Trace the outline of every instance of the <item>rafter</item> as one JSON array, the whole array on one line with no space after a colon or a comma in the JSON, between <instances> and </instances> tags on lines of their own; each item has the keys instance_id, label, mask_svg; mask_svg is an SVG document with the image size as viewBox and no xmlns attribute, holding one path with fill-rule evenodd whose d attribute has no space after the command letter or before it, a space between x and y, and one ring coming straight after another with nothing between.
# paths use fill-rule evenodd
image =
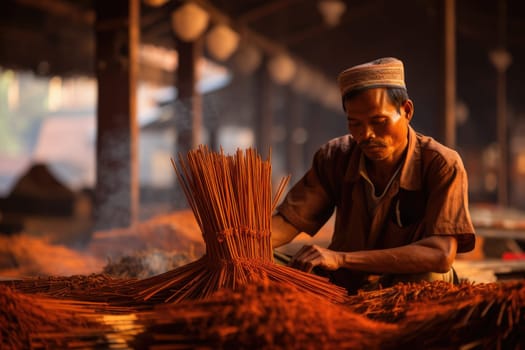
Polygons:
<instances>
[{"instance_id":1,"label":"rafter","mask_svg":"<svg viewBox=\"0 0 525 350\"><path fill-rule=\"evenodd\" d=\"M324 23L319 23L304 28L300 30L282 37L280 41L284 43L288 46L292 46L300 43L326 31L333 29ZM365 17L377 11L384 6L385 0L378 0L374 1L369 1L364 5L358 8L352 8L351 12L342 17L340 25L351 22L356 19Z\"/></svg>"},{"instance_id":2,"label":"rafter","mask_svg":"<svg viewBox=\"0 0 525 350\"><path fill-rule=\"evenodd\" d=\"M274 0L276 1L268 2L261 6L253 8L241 14L237 17L238 21L244 23L249 23L270 15L276 12L284 9L297 2L306 0Z\"/></svg>"},{"instance_id":3,"label":"rafter","mask_svg":"<svg viewBox=\"0 0 525 350\"><path fill-rule=\"evenodd\" d=\"M57 16L70 18L71 20L91 25L95 23L95 12L92 10L83 10L69 2L61 0L48 0L44 1L38 0L16 0L17 3L24 6L39 9L43 11Z\"/></svg>"}]
</instances>

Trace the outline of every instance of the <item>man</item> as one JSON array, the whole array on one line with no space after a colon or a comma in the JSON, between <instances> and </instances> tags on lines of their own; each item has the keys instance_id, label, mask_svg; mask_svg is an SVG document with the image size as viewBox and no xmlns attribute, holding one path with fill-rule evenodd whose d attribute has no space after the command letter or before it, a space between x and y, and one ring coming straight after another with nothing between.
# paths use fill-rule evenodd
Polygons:
<instances>
[{"instance_id":1,"label":"man","mask_svg":"<svg viewBox=\"0 0 525 350\"><path fill-rule=\"evenodd\" d=\"M474 248L474 231L468 209L467 176L460 157L456 152L440 144L431 138L417 133L409 125L414 113L414 104L408 97L405 84L403 62L394 58L383 58L347 69L339 75L338 80L348 124L349 134L329 141L316 152L311 167L299 182L290 190L272 219L272 240L275 248L287 243L302 231L313 236L336 211L334 233L328 249L314 245L302 247L292 259L290 265L304 271L325 271L334 283L345 286L351 294L372 280L371 276L382 276L380 281L384 287L397 281L431 280L442 279L453 283L455 275L452 266L457 252L468 252Z\"/></svg>"}]
</instances>

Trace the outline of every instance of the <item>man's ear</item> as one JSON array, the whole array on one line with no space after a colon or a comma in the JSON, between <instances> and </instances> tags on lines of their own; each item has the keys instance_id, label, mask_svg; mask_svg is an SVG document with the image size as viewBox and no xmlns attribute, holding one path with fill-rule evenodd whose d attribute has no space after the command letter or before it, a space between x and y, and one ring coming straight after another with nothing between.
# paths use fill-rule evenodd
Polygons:
<instances>
[{"instance_id":1,"label":"man's ear","mask_svg":"<svg viewBox=\"0 0 525 350\"><path fill-rule=\"evenodd\" d=\"M404 112L405 112L405 116L410 123L414 113L414 105L412 100L408 99L403 103L403 104L401 107Z\"/></svg>"}]
</instances>

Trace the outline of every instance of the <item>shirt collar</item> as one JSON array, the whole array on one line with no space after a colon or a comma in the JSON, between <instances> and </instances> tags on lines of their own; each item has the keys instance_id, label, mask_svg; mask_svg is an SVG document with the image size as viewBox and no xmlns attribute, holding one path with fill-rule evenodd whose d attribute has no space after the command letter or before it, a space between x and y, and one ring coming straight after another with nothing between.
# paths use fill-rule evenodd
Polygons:
<instances>
[{"instance_id":1,"label":"shirt collar","mask_svg":"<svg viewBox=\"0 0 525 350\"><path fill-rule=\"evenodd\" d=\"M416 133L411 126L408 126L408 139L407 152L401 169L400 180L400 187L407 190L417 190L421 189L422 185L420 173L421 165L421 150ZM359 147L356 146L356 150L352 153L344 179L350 182L356 182L360 179L363 163L364 155Z\"/></svg>"},{"instance_id":2,"label":"shirt collar","mask_svg":"<svg viewBox=\"0 0 525 350\"><path fill-rule=\"evenodd\" d=\"M362 154L362 153L361 149L357 146L357 142L353 141L355 142L354 147L355 147L355 151L351 152L351 154L347 169L345 174L344 179L349 182L356 182L359 180L360 176L360 162Z\"/></svg>"},{"instance_id":3,"label":"shirt collar","mask_svg":"<svg viewBox=\"0 0 525 350\"><path fill-rule=\"evenodd\" d=\"M421 149L420 144L418 140L416 132L409 125L408 136L408 147L405 159L401 170L400 179L400 187L407 190L411 190L413 191L422 189L421 168Z\"/></svg>"}]
</instances>

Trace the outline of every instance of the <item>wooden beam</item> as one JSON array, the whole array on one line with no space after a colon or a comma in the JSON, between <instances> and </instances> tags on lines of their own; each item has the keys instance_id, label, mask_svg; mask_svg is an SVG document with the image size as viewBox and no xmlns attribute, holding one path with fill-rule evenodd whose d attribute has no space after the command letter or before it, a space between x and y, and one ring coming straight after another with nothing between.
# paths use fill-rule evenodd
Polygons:
<instances>
[{"instance_id":1,"label":"wooden beam","mask_svg":"<svg viewBox=\"0 0 525 350\"><path fill-rule=\"evenodd\" d=\"M140 29L139 25L140 0L95 0L96 19L96 71L98 82L97 128L97 167L95 195L95 228L99 229L129 226L138 220L139 198L138 161L137 86L139 37Z\"/></svg>"},{"instance_id":2,"label":"wooden beam","mask_svg":"<svg viewBox=\"0 0 525 350\"><path fill-rule=\"evenodd\" d=\"M233 21L228 15L218 9L207 0L193 0L207 11L214 22L228 24L248 40L253 42L257 46L270 55L285 52L287 51L285 47L268 38L253 31L242 23Z\"/></svg>"},{"instance_id":3,"label":"wooden beam","mask_svg":"<svg viewBox=\"0 0 525 350\"><path fill-rule=\"evenodd\" d=\"M247 23L252 22L270 15L274 13L282 10L297 2L305 0L274 0L276 1L268 2L264 3L264 5L252 8L249 10L239 15L236 19L240 22Z\"/></svg>"},{"instance_id":4,"label":"wooden beam","mask_svg":"<svg viewBox=\"0 0 525 350\"><path fill-rule=\"evenodd\" d=\"M16 0L16 2L23 6L35 8L39 9L43 11L60 17L69 18L73 21L79 22L91 25L95 22L95 12L92 10L85 10L81 9L74 4L74 2L70 2L61 0L48 0L44 1L38 0Z\"/></svg>"},{"instance_id":5,"label":"wooden beam","mask_svg":"<svg viewBox=\"0 0 525 350\"><path fill-rule=\"evenodd\" d=\"M73 38L57 36L54 41L50 40L46 32L33 30L29 28L19 27L11 23L0 24L0 51L2 52L1 63L4 67L23 70L29 69L44 75L55 75L66 76L82 74L93 76L93 62L90 38L79 36L76 41ZM42 62L46 62L47 70L38 72L38 67ZM28 54L28 47L31 47L31 54Z\"/></svg>"},{"instance_id":6,"label":"wooden beam","mask_svg":"<svg viewBox=\"0 0 525 350\"><path fill-rule=\"evenodd\" d=\"M165 13L165 10L161 11L158 9L153 10L153 9L146 14L142 13L141 20L141 26L143 29L147 29L153 27L154 27L166 21L166 17L170 17L170 15Z\"/></svg>"},{"instance_id":7,"label":"wooden beam","mask_svg":"<svg viewBox=\"0 0 525 350\"><path fill-rule=\"evenodd\" d=\"M323 22L317 23L319 24L311 25L295 32L281 36L279 41L288 46L293 46L310 39L315 36L334 29ZM369 1L365 4L359 7L351 8L351 12L344 13L338 26L339 27L345 24L361 18L365 18L370 15L377 12L384 7L385 0L377 0L373 1Z\"/></svg>"},{"instance_id":8,"label":"wooden beam","mask_svg":"<svg viewBox=\"0 0 525 350\"><path fill-rule=\"evenodd\" d=\"M332 29L322 22L318 24L314 25L296 32L289 34L280 38L280 41L288 46L292 46L300 43L305 41L314 36L322 33Z\"/></svg>"}]
</instances>

